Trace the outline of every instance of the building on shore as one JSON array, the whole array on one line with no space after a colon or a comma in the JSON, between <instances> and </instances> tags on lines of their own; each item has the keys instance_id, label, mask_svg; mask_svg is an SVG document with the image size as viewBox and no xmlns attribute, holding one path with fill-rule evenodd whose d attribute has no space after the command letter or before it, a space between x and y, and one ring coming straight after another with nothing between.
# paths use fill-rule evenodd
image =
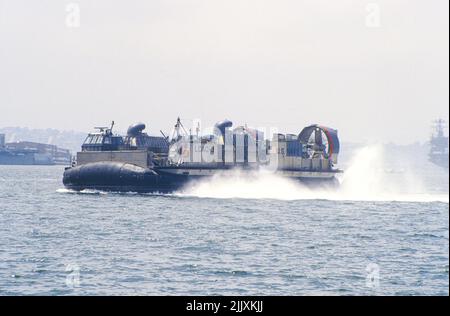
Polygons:
<instances>
[{"instance_id":1,"label":"building on shore","mask_svg":"<svg viewBox=\"0 0 450 316\"><path fill-rule=\"evenodd\" d=\"M0 134L0 165L56 165L54 164L63 165L69 165L71 162L71 155L70 150L59 148L55 145L45 144L33 142L25 141L14 142L6 143L4 134Z\"/></svg>"}]
</instances>

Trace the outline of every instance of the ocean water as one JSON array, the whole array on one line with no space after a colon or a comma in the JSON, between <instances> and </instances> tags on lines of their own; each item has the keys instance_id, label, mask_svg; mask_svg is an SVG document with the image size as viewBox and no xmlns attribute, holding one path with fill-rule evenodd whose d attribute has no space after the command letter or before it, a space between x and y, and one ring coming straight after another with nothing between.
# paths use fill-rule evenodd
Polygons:
<instances>
[{"instance_id":1,"label":"ocean water","mask_svg":"<svg viewBox=\"0 0 450 316\"><path fill-rule=\"evenodd\" d=\"M0 166L0 295L449 295L449 227L448 172L435 169L427 173L428 179L380 169L374 173L373 149L365 149L358 158L364 163L350 164L339 191L310 190L271 175L258 175L251 179L243 179L241 175L202 183L171 195L120 193L89 191L78 193L63 189L61 181L63 166Z\"/></svg>"}]
</instances>

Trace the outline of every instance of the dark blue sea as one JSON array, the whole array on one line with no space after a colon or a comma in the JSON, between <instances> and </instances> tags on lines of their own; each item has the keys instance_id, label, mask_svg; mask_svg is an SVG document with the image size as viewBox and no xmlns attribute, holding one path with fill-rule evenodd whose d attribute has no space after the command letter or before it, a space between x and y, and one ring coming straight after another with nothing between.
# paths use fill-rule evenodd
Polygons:
<instances>
[{"instance_id":1,"label":"dark blue sea","mask_svg":"<svg viewBox=\"0 0 450 316\"><path fill-rule=\"evenodd\" d=\"M358 167L341 192L316 192L294 187L283 180L270 176L246 181L239 176L208 182L172 195L120 193L89 191L78 193L63 189L61 181L63 166L0 166L0 295L449 295L449 227L448 170L439 176L433 188L424 192L415 187L407 192L395 191L392 186L394 181L367 185L361 178ZM406 174L382 170L383 173L395 178Z\"/></svg>"}]
</instances>

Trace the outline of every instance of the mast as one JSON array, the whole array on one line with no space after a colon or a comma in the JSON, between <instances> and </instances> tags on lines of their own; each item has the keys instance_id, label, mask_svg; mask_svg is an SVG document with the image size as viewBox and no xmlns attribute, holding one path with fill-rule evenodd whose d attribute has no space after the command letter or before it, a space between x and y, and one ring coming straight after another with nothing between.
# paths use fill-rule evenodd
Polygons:
<instances>
[{"instance_id":1,"label":"mast","mask_svg":"<svg viewBox=\"0 0 450 316\"><path fill-rule=\"evenodd\" d=\"M174 130L171 136L172 141L177 140L183 137L183 135L188 135L182 123L180 117L179 118L178 116L177 121L174 127Z\"/></svg>"},{"instance_id":2,"label":"mast","mask_svg":"<svg viewBox=\"0 0 450 316\"><path fill-rule=\"evenodd\" d=\"M430 143L429 160L435 164L443 167L448 168L449 146L448 140L449 140L448 136L445 136L445 129L447 125L446 121L442 119L438 119L433 122L433 131L431 136Z\"/></svg>"}]
</instances>

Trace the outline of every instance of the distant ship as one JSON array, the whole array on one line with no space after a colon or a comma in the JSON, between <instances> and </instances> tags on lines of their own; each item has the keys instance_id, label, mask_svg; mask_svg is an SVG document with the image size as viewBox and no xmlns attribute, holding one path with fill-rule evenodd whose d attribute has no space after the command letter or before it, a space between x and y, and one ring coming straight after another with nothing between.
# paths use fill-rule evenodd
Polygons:
<instances>
[{"instance_id":1,"label":"distant ship","mask_svg":"<svg viewBox=\"0 0 450 316\"><path fill-rule=\"evenodd\" d=\"M433 132L431 137L430 144L429 161L441 167L449 169L449 137L444 135L444 130L446 126L446 122L442 119L439 119L433 122Z\"/></svg>"},{"instance_id":2,"label":"distant ship","mask_svg":"<svg viewBox=\"0 0 450 316\"><path fill-rule=\"evenodd\" d=\"M199 135L199 128L194 134L185 130L179 118L170 139L161 132L163 136L150 136L143 132L145 125L141 123L130 126L125 136L115 135L112 130L114 123L109 127L99 127L97 132L88 135L76 157L76 163L66 169L63 176L63 183L66 188L77 190L94 189L105 191L161 192L163 193L176 191L195 181L218 175L226 175L236 169L247 172L250 177L253 171L264 169L288 178L312 185L328 185L335 186L338 182L335 176L342 171L335 167L340 149L339 140L335 129L315 124L306 127L298 134L274 134L272 140L266 139L261 131L243 126L232 128L233 123L227 119L215 124L213 133L206 135Z\"/></svg>"},{"instance_id":3,"label":"distant ship","mask_svg":"<svg viewBox=\"0 0 450 316\"><path fill-rule=\"evenodd\" d=\"M57 164L62 165L68 165L71 161L71 154L69 150L60 148L54 145L25 141L5 143L5 134L0 134L0 165L53 165Z\"/></svg>"}]
</instances>

